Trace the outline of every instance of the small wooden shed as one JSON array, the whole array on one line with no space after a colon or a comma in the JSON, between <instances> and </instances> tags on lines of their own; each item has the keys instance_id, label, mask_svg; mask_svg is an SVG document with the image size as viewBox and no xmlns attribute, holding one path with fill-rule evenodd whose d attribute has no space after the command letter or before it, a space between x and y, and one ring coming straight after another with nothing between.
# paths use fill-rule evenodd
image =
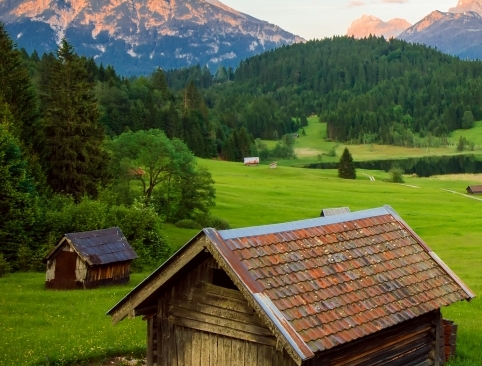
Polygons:
<instances>
[{"instance_id":1,"label":"small wooden shed","mask_svg":"<svg viewBox=\"0 0 482 366\"><path fill-rule=\"evenodd\" d=\"M128 283L130 278L130 262L137 257L135 252L119 228L115 227L107 229L76 233L65 234L57 244L43 260L47 263L46 276L46 289L67 289L90 288L101 286Z\"/></svg>"},{"instance_id":2,"label":"small wooden shed","mask_svg":"<svg viewBox=\"0 0 482 366\"><path fill-rule=\"evenodd\" d=\"M467 187L466 190L468 194L482 194L482 185L472 185Z\"/></svg>"},{"instance_id":3,"label":"small wooden shed","mask_svg":"<svg viewBox=\"0 0 482 366\"><path fill-rule=\"evenodd\" d=\"M440 365L445 361L443 324L440 309L455 302L473 299L475 295L408 226L390 206L380 208L288 223L222 231L205 229L108 311L114 324L129 316L142 316L147 322L147 362L149 366L188 365L234 366L241 365L283 366L354 365Z\"/></svg>"},{"instance_id":4,"label":"small wooden shed","mask_svg":"<svg viewBox=\"0 0 482 366\"><path fill-rule=\"evenodd\" d=\"M349 207L340 207L338 208L327 208L322 210L320 214L320 217L325 217L338 215L348 213L352 212L351 211Z\"/></svg>"}]
</instances>

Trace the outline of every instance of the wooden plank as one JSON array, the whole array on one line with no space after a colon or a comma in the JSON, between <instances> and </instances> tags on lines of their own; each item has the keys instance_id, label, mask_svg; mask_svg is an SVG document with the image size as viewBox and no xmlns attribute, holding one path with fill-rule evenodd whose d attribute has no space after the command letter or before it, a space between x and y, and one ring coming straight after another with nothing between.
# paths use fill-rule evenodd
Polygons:
<instances>
[{"instance_id":1,"label":"wooden plank","mask_svg":"<svg viewBox=\"0 0 482 366\"><path fill-rule=\"evenodd\" d=\"M238 290L230 289L218 286L209 283L203 282L201 282L196 284L196 288L204 291L210 293L219 295L225 297L246 301L246 300L243 294Z\"/></svg>"},{"instance_id":2,"label":"wooden plank","mask_svg":"<svg viewBox=\"0 0 482 366\"><path fill-rule=\"evenodd\" d=\"M195 311L188 309L181 308L175 307L171 307L169 311L170 316L180 317L190 319L209 324L217 325L228 328L236 330L263 336L273 336L271 332L268 328L262 327L252 324L243 323L233 320L226 319Z\"/></svg>"},{"instance_id":3,"label":"wooden plank","mask_svg":"<svg viewBox=\"0 0 482 366\"><path fill-rule=\"evenodd\" d=\"M225 364L223 365L229 366L232 359L232 338L230 338L224 337L224 350L223 348L224 353L223 358L224 356Z\"/></svg>"},{"instance_id":4,"label":"wooden plank","mask_svg":"<svg viewBox=\"0 0 482 366\"><path fill-rule=\"evenodd\" d=\"M226 338L221 336L215 335L213 336L216 336L218 340L217 341L218 349L217 347L218 354L217 361L217 365L215 366L223 366L228 364L228 360L225 359L225 343L224 343Z\"/></svg>"},{"instance_id":5,"label":"wooden plank","mask_svg":"<svg viewBox=\"0 0 482 366\"><path fill-rule=\"evenodd\" d=\"M177 341L177 337L180 337L179 330L177 330L178 335L177 333L176 335L176 329L174 328L180 328L178 327L174 327L173 325L169 325L169 348L170 346L168 365L171 366L178 366L179 357L180 357L179 353L183 353L182 347L182 343L178 343ZM184 364L179 362L179 366L184 366L182 365Z\"/></svg>"},{"instance_id":6,"label":"wooden plank","mask_svg":"<svg viewBox=\"0 0 482 366\"><path fill-rule=\"evenodd\" d=\"M234 366L245 366L245 362L244 345L245 341L237 339L232 339L232 360L231 365Z\"/></svg>"},{"instance_id":7,"label":"wooden plank","mask_svg":"<svg viewBox=\"0 0 482 366\"><path fill-rule=\"evenodd\" d=\"M198 365L192 363L192 333L195 332L194 330L182 327L180 327L182 330L182 341L184 345L184 362L183 366L196 366Z\"/></svg>"},{"instance_id":8,"label":"wooden plank","mask_svg":"<svg viewBox=\"0 0 482 366\"><path fill-rule=\"evenodd\" d=\"M229 328L223 326L201 322L197 320L190 319L182 317L170 316L169 321L174 324L198 330L226 336L228 337L237 338L253 342L271 346L276 346L276 339L272 337L263 336Z\"/></svg>"},{"instance_id":9,"label":"wooden plank","mask_svg":"<svg viewBox=\"0 0 482 366\"><path fill-rule=\"evenodd\" d=\"M154 337L153 330L153 324L155 320L154 319L156 318L151 318L146 321L147 328L147 353L146 358L147 366L152 366L153 364L153 355L154 351L153 346L153 335Z\"/></svg>"},{"instance_id":10,"label":"wooden plank","mask_svg":"<svg viewBox=\"0 0 482 366\"><path fill-rule=\"evenodd\" d=\"M195 301L206 304L240 312L252 315L254 313L254 309L249 306L247 300L241 300L223 296L216 294L198 291L194 291L192 300Z\"/></svg>"},{"instance_id":11,"label":"wooden plank","mask_svg":"<svg viewBox=\"0 0 482 366\"><path fill-rule=\"evenodd\" d=\"M250 342L246 342L244 343L245 351L244 349L245 357L245 364L246 366L253 365L257 365L258 347L258 345L254 343Z\"/></svg>"},{"instance_id":12,"label":"wooden plank","mask_svg":"<svg viewBox=\"0 0 482 366\"><path fill-rule=\"evenodd\" d=\"M145 308L135 309L135 316L146 315L156 314L158 310L158 306L151 306Z\"/></svg>"},{"instance_id":13,"label":"wooden plank","mask_svg":"<svg viewBox=\"0 0 482 366\"><path fill-rule=\"evenodd\" d=\"M209 333L202 332L201 335L201 361L200 366L210 366L210 348L211 346L209 338Z\"/></svg>"},{"instance_id":14,"label":"wooden plank","mask_svg":"<svg viewBox=\"0 0 482 366\"><path fill-rule=\"evenodd\" d=\"M192 337L192 346L191 361L192 365L201 365L201 348L202 346L201 333L197 331L194 331L191 333Z\"/></svg>"},{"instance_id":15,"label":"wooden plank","mask_svg":"<svg viewBox=\"0 0 482 366\"><path fill-rule=\"evenodd\" d=\"M259 317L249 314L244 313L215 306L198 302L190 301L186 299L173 299L170 301L170 305L180 308L188 309L202 313L208 314L214 316L221 318L228 319L249 324L257 325L264 328L268 329L262 322Z\"/></svg>"},{"instance_id":16,"label":"wooden plank","mask_svg":"<svg viewBox=\"0 0 482 366\"><path fill-rule=\"evenodd\" d=\"M271 356L270 347L261 345L260 345L258 347L258 356L257 354L258 362L257 366L276 366L278 365L273 365Z\"/></svg>"},{"instance_id":17,"label":"wooden plank","mask_svg":"<svg viewBox=\"0 0 482 366\"><path fill-rule=\"evenodd\" d=\"M222 338L218 336L219 335L209 333L209 339L210 347L209 345L210 353L210 365L215 366L218 364L218 338Z\"/></svg>"},{"instance_id":18,"label":"wooden plank","mask_svg":"<svg viewBox=\"0 0 482 366\"><path fill-rule=\"evenodd\" d=\"M178 253L177 256L171 258L162 268L157 270L151 277L147 279L143 285L135 289L108 313L111 315L113 324L117 323L123 319L144 300L165 283L175 274L195 257L204 250L204 243L208 240L204 238L205 239L200 239L191 245L187 246Z\"/></svg>"},{"instance_id":19,"label":"wooden plank","mask_svg":"<svg viewBox=\"0 0 482 366\"><path fill-rule=\"evenodd\" d=\"M160 318L160 325L158 329L159 334L162 336L157 339L160 343L160 350L158 364L161 366L169 366L170 346L169 324L168 321L168 314L166 306L167 301L166 297L161 297L158 301L158 315Z\"/></svg>"},{"instance_id":20,"label":"wooden plank","mask_svg":"<svg viewBox=\"0 0 482 366\"><path fill-rule=\"evenodd\" d=\"M163 342L162 338L163 338L162 317L163 313L158 311L158 316L154 319L156 319L156 329L157 329L156 333L157 337L156 336L157 354L157 362L158 366L162 366L162 346ZM159 310L163 308L159 305Z\"/></svg>"},{"instance_id":21,"label":"wooden plank","mask_svg":"<svg viewBox=\"0 0 482 366\"><path fill-rule=\"evenodd\" d=\"M443 361L441 363L442 353L440 352L443 345L443 321L442 316L440 310L436 311L435 324L435 366L439 366L441 365ZM445 359L445 355L443 355L443 359Z\"/></svg>"}]
</instances>

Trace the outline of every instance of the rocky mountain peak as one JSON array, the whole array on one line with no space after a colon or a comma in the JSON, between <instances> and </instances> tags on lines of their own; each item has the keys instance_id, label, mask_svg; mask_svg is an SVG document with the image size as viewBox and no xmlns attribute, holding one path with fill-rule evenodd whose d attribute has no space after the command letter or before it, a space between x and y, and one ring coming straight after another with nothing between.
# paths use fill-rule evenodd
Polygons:
<instances>
[{"instance_id":1,"label":"rocky mountain peak","mask_svg":"<svg viewBox=\"0 0 482 366\"><path fill-rule=\"evenodd\" d=\"M472 11L482 15L482 0L459 0L457 6L449 9L449 12L454 13L461 13L468 12Z\"/></svg>"},{"instance_id":2,"label":"rocky mountain peak","mask_svg":"<svg viewBox=\"0 0 482 366\"><path fill-rule=\"evenodd\" d=\"M411 26L409 22L404 19L395 18L386 22L372 15L365 15L353 21L347 32L347 36L353 36L356 38L363 38L370 35L383 36L388 39L388 38L395 37Z\"/></svg>"}]
</instances>

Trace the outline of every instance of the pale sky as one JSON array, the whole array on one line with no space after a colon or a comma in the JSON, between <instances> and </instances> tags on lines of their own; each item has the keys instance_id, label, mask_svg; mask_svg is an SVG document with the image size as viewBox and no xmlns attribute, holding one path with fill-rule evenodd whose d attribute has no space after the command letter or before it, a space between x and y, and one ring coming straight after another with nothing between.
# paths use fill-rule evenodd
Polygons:
<instances>
[{"instance_id":1,"label":"pale sky","mask_svg":"<svg viewBox=\"0 0 482 366\"><path fill-rule=\"evenodd\" d=\"M457 6L457 0L220 0L225 4L237 10L257 18L277 25L289 32L300 36L306 39L320 39L337 35L345 35L352 21L360 17L364 14L373 15L385 21L395 18L402 18L414 24L433 11L438 10L446 12L449 8Z\"/></svg>"}]
</instances>

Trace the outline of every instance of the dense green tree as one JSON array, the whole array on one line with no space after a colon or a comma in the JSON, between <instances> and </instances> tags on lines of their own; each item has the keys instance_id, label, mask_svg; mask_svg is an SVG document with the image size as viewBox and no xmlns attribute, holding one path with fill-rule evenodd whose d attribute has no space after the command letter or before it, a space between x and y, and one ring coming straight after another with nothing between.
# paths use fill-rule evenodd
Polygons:
<instances>
[{"instance_id":1,"label":"dense green tree","mask_svg":"<svg viewBox=\"0 0 482 366\"><path fill-rule=\"evenodd\" d=\"M104 130L99 121L100 115L97 102L94 95L94 85L89 80L84 60L75 54L71 45L64 38L57 52L57 56L48 69L49 78L44 80L43 91L41 98L44 112L45 126L45 148L43 152L43 160L49 185L56 192L73 196L78 201L83 195L97 196L99 185L106 177L107 154L103 147L103 143L105 135Z\"/></svg>"},{"instance_id":2,"label":"dense green tree","mask_svg":"<svg viewBox=\"0 0 482 366\"><path fill-rule=\"evenodd\" d=\"M33 228L38 218L38 197L32 179L28 177L27 163L23 156L19 141L9 132L8 125L4 123L0 123L0 237L0 252L9 263L16 267L18 252L21 246L36 245L34 232ZM5 115L5 111L0 111L0 120L4 122L9 116Z\"/></svg>"},{"instance_id":3,"label":"dense green tree","mask_svg":"<svg viewBox=\"0 0 482 366\"><path fill-rule=\"evenodd\" d=\"M473 127L474 127L474 123L475 119L473 114L472 111L465 111L465 112L462 119L462 128L465 129L469 129Z\"/></svg>"},{"instance_id":4,"label":"dense green tree","mask_svg":"<svg viewBox=\"0 0 482 366\"><path fill-rule=\"evenodd\" d=\"M338 177L345 179L356 179L356 170L352 156L348 149L349 148L345 148L340 159L338 167Z\"/></svg>"},{"instance_id":5,"label":"dense green tree","mask_svg":"<svg viewBox=\"0 0 482 366\"><path fill-rule=\"evenodd\" d=\"M203 210L209 210L212 204L214 196L209 195L213 192L213 181L205 171L197 169L194 156L185 143L178 139L169 140L162 130L153 130L146 131L127 132L112 141L109 145L112 155L112 173L115 178L114 191L122 194L123 198L142 195L145 204L153 204L159 214L168 221L189 218ZM189 217L180 217L187 214Z\"/></svg>"},{"instance_id":6,"label":"dense green tree","mask_svg":"<svg viewBox=\"0 0 482 366\"><path fill-rule=\"evenodd\" d=\"M39 118L36 98L29 77L27 69L22 66L22 61L21 52L16 49L15 45L8 35L4 27L3 23L0 22L0 79L1 83L0 94L4 103L8 104L10 112L13 116L15 123L10 128L10 132L14 134L28 150L29 154L33 154L38 149L42 143L42 132L39 125Z\"/></svg>"}]
</instances>

